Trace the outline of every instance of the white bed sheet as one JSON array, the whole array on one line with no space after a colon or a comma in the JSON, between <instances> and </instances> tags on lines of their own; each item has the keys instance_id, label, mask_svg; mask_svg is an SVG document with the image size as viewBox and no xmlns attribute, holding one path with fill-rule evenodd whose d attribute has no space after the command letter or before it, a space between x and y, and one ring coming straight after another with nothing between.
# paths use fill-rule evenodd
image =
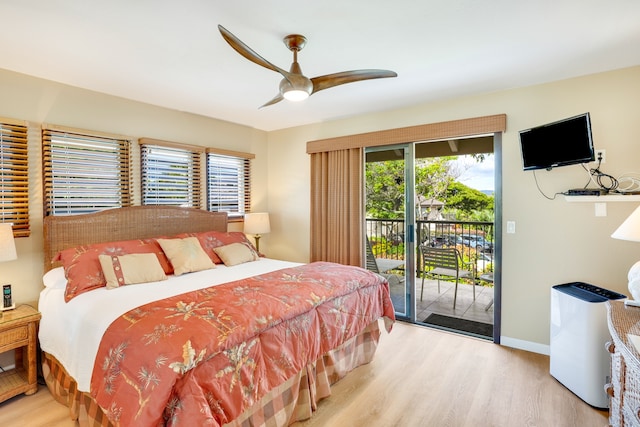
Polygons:
<instances>
[{"instance_id":1,"label":"white bed sheet","mask_svg":"<svg viewBox=\"0 0 640 427\"><path fill-rule=\"evenodd\" d=\"M64 288L47 287L40 293L39 310L42 314L39 332L39 339L42 350L54 356L77 382L79 391L89 392L94 362L102 336L110 324L117 318L131 309L150 302L191 291L285 268L302 265L298 263L262 258L260 260L230 267L219 265L214 269L174 276L169 276L169 280L127 286L111 290L102 288L82 294L65 303L64 298Z\"/></svg>"}]
</instances>

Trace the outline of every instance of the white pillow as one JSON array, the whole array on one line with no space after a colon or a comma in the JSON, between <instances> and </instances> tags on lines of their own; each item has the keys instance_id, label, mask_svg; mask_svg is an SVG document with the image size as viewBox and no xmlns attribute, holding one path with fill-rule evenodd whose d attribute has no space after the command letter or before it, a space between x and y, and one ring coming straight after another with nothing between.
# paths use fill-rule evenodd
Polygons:
<instances>
[{"instance_id":1,"label":"white pillow","mask_svg":"<svg viewBox=\"0 0 640 427\"><path fill-rule=\"evenodd\" d=\"M45 287L59 289L65 289L67 281L64 271L64 267L57 267L50 270L44 274L43 279L43 283Z\"/></svg>"}]
</instances>

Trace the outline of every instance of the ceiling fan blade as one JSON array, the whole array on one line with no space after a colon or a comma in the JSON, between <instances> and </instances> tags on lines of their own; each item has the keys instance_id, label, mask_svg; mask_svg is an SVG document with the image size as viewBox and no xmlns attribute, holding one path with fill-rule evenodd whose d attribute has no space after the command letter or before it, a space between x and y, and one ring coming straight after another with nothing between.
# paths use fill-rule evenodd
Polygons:
<instances>
[{"instance_id":1,"label":"ceiling fan blade","mask_svg":"<svg viewBox=\"0 0 640 427\"><path fill-rule=\"evenodd\" d=\"M266 103L259 107L260 108L266 107L272 105L281 101L285 98L280 93L276 95L276 96Z\"/></svg>"},{"instance_id":2,"label":"ceiling fan blade","mask_svg":"<svg viewBox=\"0 0 640 427\"><path fill-rule=\"evenodd\" d=\"M389 70L369 69L364 69L362 70L357 70L342 72L316 77L310 79L313 84L313 93L329 88L340 85L365 80L392 77L397 77L397 73Z\"/></svg>"},{"instance_id":3,"label":"ceiling fan blade","mask_svg":"<svg viewBox=\"0 0 640 427\"><path fill-rule=\"evenodd\" d=\"M287 79L289 79L289 72L269 62L245 44L234 35L221 25L217 25L222 36L233 49L247 59L257 64L266 68L277 72Z\"/></svg>"}]
</instances>

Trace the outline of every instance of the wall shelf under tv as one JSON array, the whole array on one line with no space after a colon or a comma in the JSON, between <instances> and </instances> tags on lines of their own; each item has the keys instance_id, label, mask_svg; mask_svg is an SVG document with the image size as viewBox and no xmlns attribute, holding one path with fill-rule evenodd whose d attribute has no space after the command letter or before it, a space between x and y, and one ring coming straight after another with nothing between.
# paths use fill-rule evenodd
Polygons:
<instances>
[{"instance_id":1,"label":"wall shelf under tv","mask_svg":"<svg viewBox=\"0 0 640 427\"><path fill-rule=\"evenodd\" d=\"M612 195L590 196L581 196L565 196L565 200L568 202L626 202L640 202L640 195Z\"/></svg>"}]
</instances>

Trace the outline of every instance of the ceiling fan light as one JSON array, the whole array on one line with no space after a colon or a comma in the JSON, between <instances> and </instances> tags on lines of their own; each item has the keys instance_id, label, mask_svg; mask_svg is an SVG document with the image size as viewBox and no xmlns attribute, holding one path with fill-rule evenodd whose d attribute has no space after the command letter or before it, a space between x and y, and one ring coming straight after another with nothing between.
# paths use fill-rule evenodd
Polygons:
<instances>
[{"instance_id":1,"label":"ceiling fan light","mask_svg":"<svg viewBox=\"0 0 640 427\"><path fill-rule=\"evenodd\" d=\"M297 102L302 101L308 98L310 93L306 92L308 91L302 90L291 89L283 93L283 97L288 100L290 101Z\"/></svg>"}]
</instances>

